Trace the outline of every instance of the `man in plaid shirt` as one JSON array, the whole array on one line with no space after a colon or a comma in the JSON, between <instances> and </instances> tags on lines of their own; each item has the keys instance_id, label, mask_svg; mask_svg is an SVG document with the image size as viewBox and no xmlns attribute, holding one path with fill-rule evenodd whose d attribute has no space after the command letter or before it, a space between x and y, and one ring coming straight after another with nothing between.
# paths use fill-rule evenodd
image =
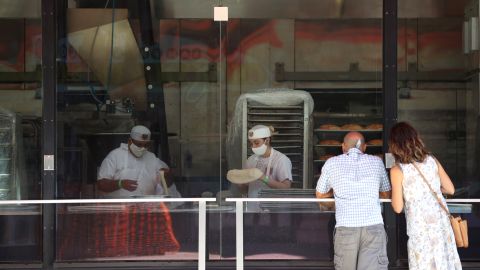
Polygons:
<instances>
[{"instance_id":1,"label":"man in plaid shirt","mask_svg":"<svg viewBox=\"0 0 480 270\"><path fill-rule=\"evenodd\" d=\"M386 249L386 234L383 223L379 198L389 198L391 194L391 187L382 160L378 157L365 154L366 146L364 136L357 132L350 132L345 136L342 146L343 154L329 159L322 168L322 172L317 184L316 193L317 198L335 198L336 220L336 227L334 235L334 262L336 270L388 269L388 261Z\"/></svg>"}]
</instances>

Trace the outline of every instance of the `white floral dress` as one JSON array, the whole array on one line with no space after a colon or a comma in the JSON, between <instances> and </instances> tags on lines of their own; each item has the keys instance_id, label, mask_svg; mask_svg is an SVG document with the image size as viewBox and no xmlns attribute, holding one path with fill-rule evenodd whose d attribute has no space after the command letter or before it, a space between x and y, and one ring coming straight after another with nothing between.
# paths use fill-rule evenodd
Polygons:
<instances>
[{"instance_id":1,"label":"white floral dress","mask_svg":"<svg viewBox=\"0 0 480 270\"><path fill-rule=\"evenodd\" d=\"M403 173L403 194L405 205L405 212L407 224L408 248L409 270L453 270L462 269L454 238L453 232L447 215L439 205L421 176L412 164L399 164ZM431 186L437 194L441 194L440 183L437 165L433 157L428 156L424 162L416 164L429 182ZM442 195L441 197L442 202L446 203Z\"/></svg>"}]
</instances>

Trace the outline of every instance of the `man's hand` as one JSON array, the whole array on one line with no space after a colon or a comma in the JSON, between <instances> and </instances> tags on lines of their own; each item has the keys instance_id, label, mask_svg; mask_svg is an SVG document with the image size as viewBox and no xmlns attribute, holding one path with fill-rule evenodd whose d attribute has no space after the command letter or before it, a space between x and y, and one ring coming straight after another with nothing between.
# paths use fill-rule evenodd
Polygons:
<instances>
[{"instance_id":1,"label":"man's hand","mask_svg":"<svg viewBox=\"0 0 480 270\"><path fill-rule=\"evenodd\" d=\"M325 211L331 211L335 210L335 202L318 202L320 210ZM321 193L317 191L316 192L316 198L320 199L331 198L335 195L334 194L333 189L331 189L326 193Z\"/></svg>"},{"instance_id":2,"label":"man's hand","mask_svg":"<svg viewBox=\"0 0 480 270\"><path fill-rule=\"evenodd\" d=\"M138 186L138 181L126 179L122 180L121 181L121 187L126 190L131 192L136 190Z\"/></svg>"}]
</instances>

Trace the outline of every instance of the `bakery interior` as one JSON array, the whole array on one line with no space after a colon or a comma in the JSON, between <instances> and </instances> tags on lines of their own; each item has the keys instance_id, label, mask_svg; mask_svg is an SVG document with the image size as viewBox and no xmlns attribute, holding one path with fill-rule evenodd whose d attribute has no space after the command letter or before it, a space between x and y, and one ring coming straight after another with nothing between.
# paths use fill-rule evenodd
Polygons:
<instances>
[{"instance_id":1,"label":"bakery interior","mask_svg":"<svg viewBox=\"0 0 480 270\"><path fill-rule=\"evenodd\" d=\"M237 187L226 179L227 170L241 168L251 153L245 135L254 124L271 125L276 129L272 146L292 159L293 184L290 190L266 190L259 195L265 198L311 198L323 165L328 158L341 154L342 137L349 131L359 131L366 137L368 154L376 155L388 163L385 123L408 121L418 130L429 149L442 163L456 186L455 199L480 197L479 171L480 165L479 0L398 0L396 84L388 99L384 87L384 17L382 0L224 0L217 1L176 0L6 0L0 9L0 97L0 200L28 200L45 198L48 193L55 199L99 199L96 179L100 165L107 154L127 140L132 126L141 123L151 128L154 142L150 150L171 167L176 188L183 198L216 197L217 201L208 204L208 260L212 269L232 267L235 259L235 205L224 201L229 197L240 197ZM275 263L289 261L290 269L306 269L314 264L332 268L334 211L319 209L315 203L268 203L261 203L259 211L245 214L245 260L254 267L275 268ZM171 268L190 269L197 259L197 206L192 203L167 206L180 250L153 255L147 248L137 252L112 246L109 252L95 241L110 222L98 223L98 216L120 208L89 205L56 206L54 215L55 233L54 261L59 269L73 262L85 268L99 267L94 263L120 264L125 261L168 262ZM44 257L41 205L3 207L0 223L6 233L0 234L0 263L41 263ZM56 13L55 44L49 48L55 55L55 90L46 91L42 63L46 48L42 7L47 2L54 3ZM390 239L389 255L399 269L406 266L406 224L385 206L384 211ZM459 251L463 262L480 263L480 216L477 204L457 207L471 222L471 249ZM54 186L47 192L44 183L44 135L48 130L55 148ZM214 21L214 6L228 7L228 21ZM51 127L45 125L46 106L53 106L55 120ZM147 229L140 229L134 235L141 235L140 245L149 238Z\"/></svg>"}]
</instances>

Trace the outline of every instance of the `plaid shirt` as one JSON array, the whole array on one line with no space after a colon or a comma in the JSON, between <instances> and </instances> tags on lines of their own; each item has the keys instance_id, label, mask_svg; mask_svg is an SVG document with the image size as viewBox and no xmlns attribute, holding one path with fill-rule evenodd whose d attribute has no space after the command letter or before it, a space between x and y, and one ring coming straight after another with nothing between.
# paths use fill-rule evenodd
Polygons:
<instances>
[{"instance_id":1,"label":"plaid shirt","mask_svg":"<svg viewBox=\"0 0 480 270\"><path fill-rule=\"evenodd\" d=\"M351 148L347 153L329 159L323 166L321 175L318 181L316 190L321 193L326 193L333 188L336 208L336 227L361 227L379 224L383 224L379 199L379 192L391 191L391 187L382 160L377 157L365 154L355 148Z\"/></svg>"}]
</instances>

